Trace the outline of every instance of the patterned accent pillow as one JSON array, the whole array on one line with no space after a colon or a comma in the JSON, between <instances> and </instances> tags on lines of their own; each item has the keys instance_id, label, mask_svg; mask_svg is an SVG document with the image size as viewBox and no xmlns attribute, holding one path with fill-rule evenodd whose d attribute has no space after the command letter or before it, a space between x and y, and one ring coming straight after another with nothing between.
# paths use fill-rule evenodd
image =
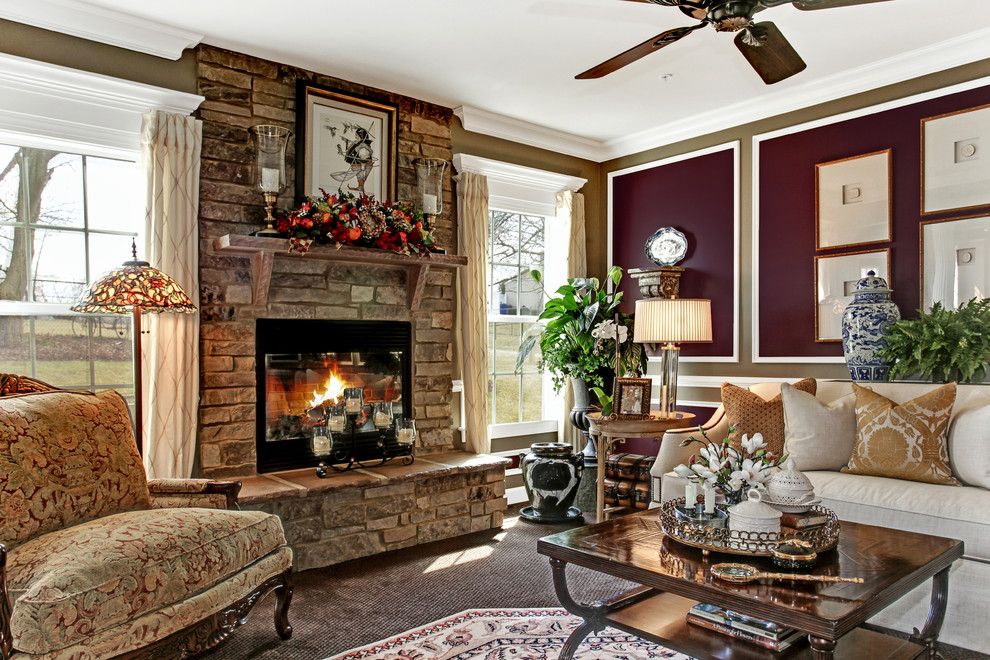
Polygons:
<instances>
[{"instance_id":1,"label":"patterned accent pillow","mask_svg":"<svg viewBox=\"0 0 990 660\"><path fill-rule=\"evenodd\" d=\"M0 530L0 540L8 549L48 532L114 513L150 508L149 492L143 464L136 447L128 408L120 395L110 391L97 394L82 392L56 391L0 397L0 510L4 523Z\"/></svg>"},{"instance_id":2,"label":"patterned accent pillow","mask_svg":"<svg viewBox=\"0 0 990 660\"><path fill-rule=\"evenodd\" d=\"M769 400L765 400L753 391L724 382L721 388L721 398L729 425L736 427L736 433L731 437L736 445L744 434L751 436L756 433L761 433L767 445L767 450L778 456L782 455L785 439L785 430L782 398L780 394ZM813 378L807 378L792 384L795 389L815 395L817 389L817 381Z\"/></svg>"},{"instance_id":3,"label":"patterned accent pillow","mask_svg":"<svg viewBox=\"0 0 990 660\"><path fill-rule=\"evenodd\" d=\"M956 394L956 383L946 384L900 405L870 389L852 383L856 399L857 436L853 452L848 464L842 472L948 485L962 485L952 475L948 463L947 432Z\"/></svg>"}]
</instances>

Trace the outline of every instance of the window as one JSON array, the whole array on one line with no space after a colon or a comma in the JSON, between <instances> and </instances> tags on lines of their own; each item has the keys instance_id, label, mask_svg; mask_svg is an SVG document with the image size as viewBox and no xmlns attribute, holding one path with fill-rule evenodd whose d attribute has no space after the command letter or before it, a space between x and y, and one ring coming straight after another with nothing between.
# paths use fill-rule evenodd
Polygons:
<instances>
[{"instance_id":1,"label":"window","mask_svg":"<svg viewBox=\"0 0 990 660\"><path fill-rule=\"evenodd\" d=\"M542 287L531 277L531 270L544 271L545 233L547 222L545 217L492 209L489 214L489 274L488 278L489 376L488 388L489 396L488 414L489 424L505 424L540 421L544 419L544 377L538 370L539 350L534 350L519 373L515 372L516 357L520 343L541 312L543 303Z\"/></svg>"},{"instance_id":2,"label":"window","mask_svg":"<svg viewBox=\"0 0 990 660\"><path fill-rule=\"evenodd\" d=\"M60 387L94 389L113 388L133 398L132 339L130 317L122 315L96 317L73 314L69 310L92 280L131 257L131 244L141 226L140 181L136 162L0 143L0 371L35 377Z\"/></svg>"}]
</instances>

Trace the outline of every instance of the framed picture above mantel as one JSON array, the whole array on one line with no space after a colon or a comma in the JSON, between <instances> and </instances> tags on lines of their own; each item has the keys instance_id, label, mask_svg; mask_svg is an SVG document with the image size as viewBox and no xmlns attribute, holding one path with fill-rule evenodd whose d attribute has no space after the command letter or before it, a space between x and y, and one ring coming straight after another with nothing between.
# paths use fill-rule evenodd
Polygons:
<instances>
[{"instance_id":1,"label":"framed picture above mantel","mask_svg":"<svg viewBox=\"0 0 990 660\"><path fill-rule=\"evenodd\" d=\"M396 190L397 105L353 95L299 80L297 87L296 193L298 198L320 195L321 188L331 193L338 190L372 196L381 201L394 198Z\"/></svg>"}]
</instances>

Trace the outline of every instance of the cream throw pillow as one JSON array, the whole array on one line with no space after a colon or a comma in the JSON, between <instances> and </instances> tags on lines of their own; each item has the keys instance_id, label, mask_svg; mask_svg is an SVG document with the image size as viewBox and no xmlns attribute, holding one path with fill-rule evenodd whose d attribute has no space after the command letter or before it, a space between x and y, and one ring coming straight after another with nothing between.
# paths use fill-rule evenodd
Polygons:
<instances>
[{"instance_id":1,"label":"cream throw pillow","mask_svg":"<svg viewBox=\"0 0 990 660\"><path fill-rule=\"evenodd\" d=\"M952 475L948 464L947 431L956 393L956 383L944 385L900 405L871 390L853 383L856 400L857 435L853 453L844 472L947 485L961 485Z\"/></svg>"},{"instance_id":2,"label":"cream throw pillow","mask_svg":"<svg viewBox=\"0 0 990 660\"><path fill-rule=\"evenodd\" d=\"M796 389L785 382L781 387L785 432L784 453L795 461L797 468L802 471L823 470L837 471L846 466L851 456L856 439L856 401L854 393L850 393L829 404L823 403L813 395Z\"/></svg>"},{"instance_id":3,"label":"cream throw pillow","mask_svg":"<svg viewBox=\"0 0 990 660\"><path fill-rule=\"evenodd\" d=\"M985 404L956 414L951 425L948 444L951 451L951 464L958 479L965 484L990 489L990 452L987 447L990 442L990 399Z\"/></svg>"}]
</instances>

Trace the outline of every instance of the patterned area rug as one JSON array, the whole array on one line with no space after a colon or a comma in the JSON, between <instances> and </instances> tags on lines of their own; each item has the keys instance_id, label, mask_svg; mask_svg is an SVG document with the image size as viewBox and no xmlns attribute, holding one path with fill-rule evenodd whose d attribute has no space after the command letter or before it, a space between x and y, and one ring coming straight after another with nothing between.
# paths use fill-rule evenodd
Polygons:
<instances>
[{"instance_id":1,"label":"patterned area rug","mask_svg":"<svg viewBox=\"0 0 990 660\"><path fill-rule=\"evenodd\" d=\"M581 619L568 614L564 609L490 609L468 610L381 641L334 656L326 660L555 660L571 631L579 625ZM574 660L641 660L656 659L687 660L688 656L664 648L611 628L607 628L600 633L589 635L580 646Z\"/></svg>"}]
</instances>

